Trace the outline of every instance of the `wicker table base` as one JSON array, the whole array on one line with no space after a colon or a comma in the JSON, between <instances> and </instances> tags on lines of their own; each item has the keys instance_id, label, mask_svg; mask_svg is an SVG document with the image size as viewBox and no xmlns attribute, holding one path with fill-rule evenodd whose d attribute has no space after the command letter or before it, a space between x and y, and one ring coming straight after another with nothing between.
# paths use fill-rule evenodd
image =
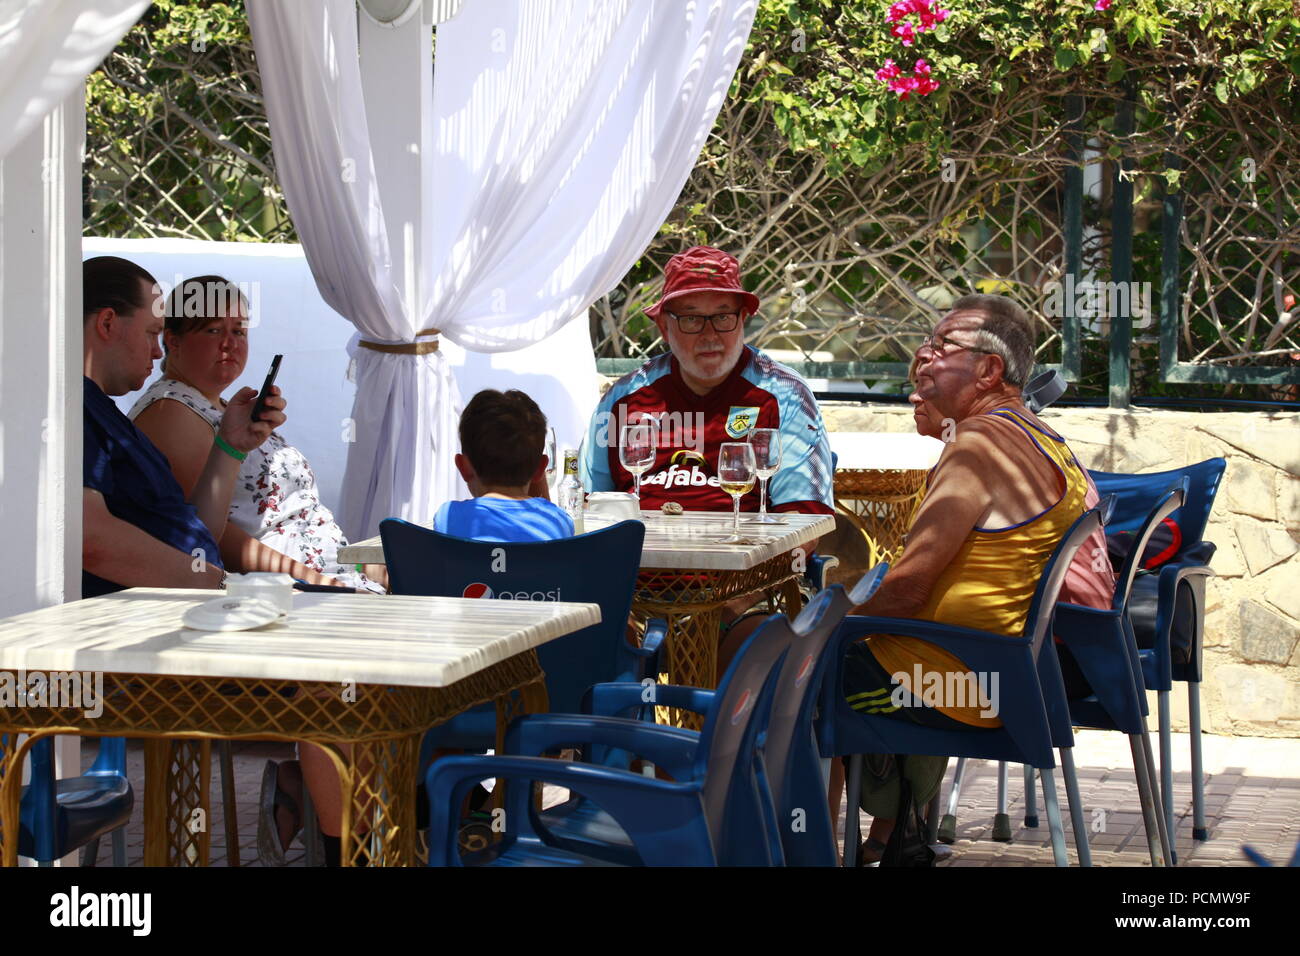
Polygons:
<instances>
[{"instance_id":1,"label":"wicker table base","mask_svg":"<svg viewBox=\"0 0 1300 956\"><path fill-rule=\"evenodd\" d=\"M499 749L506 721L516 713L545 711L547 702L544 680L535 651L528 650L445 688L252 679L104 674L104 713L89 719L80 710L36 707L0 710L0 756L0 863L15 867L22 763L34 740L55 734L145 737L145 866L209 864L209 753L212 738L308 741L319 746L334 760L343 790L343 865L400 866L416 864L415 797L419 745L422 732L464 710L493 700L497 704ZM31 735L18 746L14 732Z\"/></svg>"},{"instance_id":2,"label":"wicker table base","mask_svg":"<svg viewBox=\"0 0 1300 956\"><path fill-rule=\"evenodd\" d=\"M780 609L792 614L800 609L801 599L798 582L803 570L797 568L789 555L781 555L745 571L663 570L642 569L633 603L633 618L641 624L654 617L667 620L667 681L672 684L709 688L715 687L722 606L735 599L747 595L766 594ZM658 721L697 730L701 729L703 721L699 715L660 708L657 714Z\"/></svg>"},{"instance_id":3,"label":"wicker table base","mask_svg":"<svg viewBox=\"0 0 1300 956\"><path fill-rule=\"evenodd\" d=\"M881 561L896 562L903 549L904 537L921 499L921 491L927 472L921 469L839 469L834 477L834 496L838 510L863 532L870 547L870 567Z\"/></svg>"}]
</instances>

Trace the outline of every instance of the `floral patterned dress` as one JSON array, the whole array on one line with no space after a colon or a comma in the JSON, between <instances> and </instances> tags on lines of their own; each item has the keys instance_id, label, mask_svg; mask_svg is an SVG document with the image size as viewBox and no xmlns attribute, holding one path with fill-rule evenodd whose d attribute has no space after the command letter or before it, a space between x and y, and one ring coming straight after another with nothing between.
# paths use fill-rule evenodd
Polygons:
<instances>
[{"instance_id":1,"label":"floral patterned dress","mask_svg":"<svg viewBox=\"0 0 1300 956\"><path fill-rule=\"evenodd\" d=\"M313 471L301 452L275 432L243 461L230 503L229 520L259 542L347 586L383 593L383 588L355 570L354 566L341 566L337 559L338 549L348 543L330 511L320 500ZM163 399L175 400L190 408L217 430L223 411L192 386L164 376L154 381L134 405L129 416L133 421L154 402Z\"/></svg>"}]
</instances>

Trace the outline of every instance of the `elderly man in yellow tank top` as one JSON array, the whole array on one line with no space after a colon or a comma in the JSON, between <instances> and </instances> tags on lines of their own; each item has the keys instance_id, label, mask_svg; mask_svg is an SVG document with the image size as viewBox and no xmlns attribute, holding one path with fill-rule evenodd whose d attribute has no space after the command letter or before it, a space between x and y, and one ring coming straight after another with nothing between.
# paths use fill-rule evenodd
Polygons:
<instances>
[{"instance_id":1,"label":"elderly man in yellow tank top","mask_svg":"<svg viewBox=\"0 0 1300 956\"><path fill-rule=\"evenodd\" d=\"M1064 441L1026 408L1020 393L1033 367L1033 329L1027 314L1011 300L990 294L961 297L918 351L912 372L915 390L911 396L918 432L942 438L946 447L929 477L903 553L872 600L854 610L859 614L917 618L1008 634L1021 633L1042 568L1069 526L1083 512L1088 480ZM846 663L844 692L853 708L937 727L999 727L997 675L972 675L961 661L936 646L916 638L880 634L852 646ZM864 863L878 859L893 828L899 779L890 759L869 757L865 762L863 807L874 817L870 835L859 851ZM947 758L907 757L905 771L919 806L931 799L941 780ZM837 812L840 789L832 784L832 809Z\"/></svg>"}]
</instances>

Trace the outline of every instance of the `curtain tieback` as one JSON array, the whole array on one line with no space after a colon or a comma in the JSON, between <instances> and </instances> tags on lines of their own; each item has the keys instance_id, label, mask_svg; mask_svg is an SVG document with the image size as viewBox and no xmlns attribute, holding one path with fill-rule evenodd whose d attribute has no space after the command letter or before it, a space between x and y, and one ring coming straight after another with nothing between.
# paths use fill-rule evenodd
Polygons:
<instances>
[{"instance_id":1,"label":"curtain tieback","mask_svg":"<svg viewBox=\"0 0 1300 956\"><path fill-rule=\"evenodd\" d=\"M359 340L357 345L378 352L413 355L422 355L437 351L440 343L436 337L440 334L440 330L433 328L418 331L415 335L418 338L422 336L434 336L430 340L407 343L382 343Z\"/></svg>"}]
</instances>

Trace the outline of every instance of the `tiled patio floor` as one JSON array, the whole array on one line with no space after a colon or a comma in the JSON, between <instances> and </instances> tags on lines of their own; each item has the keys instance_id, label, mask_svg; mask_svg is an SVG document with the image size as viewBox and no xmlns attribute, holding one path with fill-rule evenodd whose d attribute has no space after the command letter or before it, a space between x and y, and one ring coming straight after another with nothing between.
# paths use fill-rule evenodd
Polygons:
<instances>
[{"instance_id":1,"label":"tiled patio floor","mask_svg":"<svg viewBox=\"0 0 1300 956\"><path fill-rule=\"evenodd\" d=\"M1249 865L1240 848L1247 842L1278 863L1289 859L1300 833L1300 740L1204 736L1208 842L1192 841L1189 737L1177 733L1173 739L1175 800L1178 822L1175 837L1180 866ZM1088 817L1094 866L1145 866L1149 864L1126 738L1115 733L1081 732L1076 750L1082 802ZM1052 866L1052 857L1039 790L1040 828L1023 828L1023 788L1019 767L1012 768L1007 807L1014 827L1012 843L996 843L989 839L996 799L996 764L980 761L967 774L958 814L955 853L945 866L1025 865ZM256 806L264 760L291 758L292 745L268 742L235 743L235 755L241 864L256 866ZM141 865L143 758L138 742L128 748L129 771L136 789L136 806L127 836L128 865ZM226 865L224 830L218 774L214 765L212 795L212 862L218 866ZM290 866L304 866L303 850L296 839L288 856ZM99 866L111 864L109 840L101 841ZM955 760L951 761L942 792L945 806ZM1072 864L1075 857L1067 814L1066 831ZM1058 771L1059 798L1064 812L1065 798ZM871 820L863 814L863 833Z\"/></svg>"}]
</instances>

